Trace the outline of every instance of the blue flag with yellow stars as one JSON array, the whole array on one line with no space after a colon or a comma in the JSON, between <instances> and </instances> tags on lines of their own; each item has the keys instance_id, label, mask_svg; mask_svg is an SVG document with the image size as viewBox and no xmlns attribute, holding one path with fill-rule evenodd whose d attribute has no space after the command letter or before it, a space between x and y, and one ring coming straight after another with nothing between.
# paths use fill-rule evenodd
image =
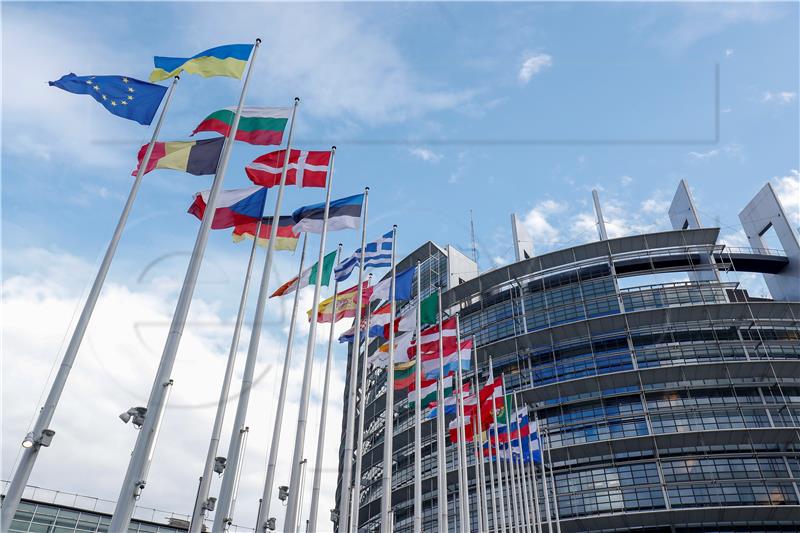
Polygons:
<instances>
[{"instance_id":1,"label":"blue flag with yellow stars","mask_svg":"<svg viewBox=\"0 0 800 533\"><path fill-rule=\"evenodd\" d=\"M113 114L146 125L150 125L167 89L163 86L123 76L79 76L71 73L63 76L58 80L49 82L49 86L54 86L75 94L89 94Z\"/></svg>"}]
</instances>

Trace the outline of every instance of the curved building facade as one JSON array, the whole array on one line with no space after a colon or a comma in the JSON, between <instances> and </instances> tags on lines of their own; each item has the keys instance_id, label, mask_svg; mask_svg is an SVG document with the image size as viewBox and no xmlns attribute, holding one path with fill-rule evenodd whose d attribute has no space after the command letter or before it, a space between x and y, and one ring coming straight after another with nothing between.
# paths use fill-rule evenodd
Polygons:
<instances>
[{"instance_id":1,"label":"curved building facade","mask_svg":"<svg viewBox=\"0 0 800 533\"><path fill-rule=\"evenodd\" d=\"M800 289L792 243L784 243L785 252L760 249L732 249L718 243L719 230L672 219L677 230L597 241L529 258L467 279L455 277L447 252L429 243L404 259L403 267L423 260L422 293L430 293L438 282L449 287L443 294L444 307L460 316L462 338L475 337L479 381L488 378L490 361L494 371L539 420L540 435L546 435L556 497L550 501L554 532L679 532L800 531L800 302L790 292ZM358 531L379 531L381 490L385 373L371 370L363 411L364 439L358 519ZM393 506L396 533L413 531L413 417L402 391L395 395ZM422 424L423 531L437 531L436 430L434 420ZM457 519L458 488L455 447L447 443L449 531L467 530ZM772 298L754 298L737 283L741 272L758 273L783 292ZM477 532L476 484L470 467L470 529ZM546 532L543 486L538 478L540 522ZM499 530L489 507L489 531ZM475 459L468 448L469 466Z\"/></svg>"}]
</instances>

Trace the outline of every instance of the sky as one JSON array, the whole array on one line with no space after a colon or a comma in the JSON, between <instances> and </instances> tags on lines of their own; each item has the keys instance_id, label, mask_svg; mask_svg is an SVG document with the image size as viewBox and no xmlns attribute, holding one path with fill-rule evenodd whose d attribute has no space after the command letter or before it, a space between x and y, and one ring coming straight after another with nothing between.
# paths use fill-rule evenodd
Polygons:
<instances>
[{"instance_id":1,"label":"sky","mask_svg":"<svg viewBox=\"0 0 800 533\"><path fill-rule=\"evenodd\" d=\"M90 98L64 92L45 84L71 71L79 75L119 74L147 80L154 55L185 56L222 44L262 40L247 98L248 105L285 106L300 96L294 146L315 150L337 145L333 197L349 196L370 187L368 237L377 237L398 224L397 251L401 256L428 240L454 245L471 255L470 216L481 271L514 261L509 215L517 212L540 253L597 239L590 190L599 190L610 237L669 229L667 208L680 178L690 183L703 225L720 227L723 240L733 246L747 245L737 214L766 182L773 183L795 228L800 228L798 3L296 3L2 3L2 400L2 479L9 479L19 449L61 355L127 195L138 148L150 139L151 129L110 115ZM116 415L146 400L199 223L186 212L194 193L210 187L211 177L161 170L147 174L52 427L57 432L52 447L42 451L31 484L115 500L137 434ZM227 230L211 235L173 377L175 383L141 505L188 514L205 453L250 247L233 243ZM252 528L263 481L291 300L269 302L247 422L250 430L234 522ZM178 85L160 140L183 140L212 111L237 103L241 81L186 75ZM318 527L329 531L328 509L334 506L346 350L336 345ZM294 350L277 481L287 483L308 325L301 323ZM328 327L319 328L305 454L314 461ZM226 189L249 186L242 167L270 148L236 143L225 178ZM283 212L323 200L322 190L286 189ZM299 254L277 253L271 284L276 287L295 273ZM330 233L327 250L342 242L347 255L358 245L357 231ZM249 323L242 336L233 390L238 390L249 334ZM220 454L225 455L234 407L229 408ZM310 309L312 295L304 290L300 310ZM318 237L310 237L308 250L319 251ZM274 506L280 526L284 509Z\"/></svg>"}]
</instances>

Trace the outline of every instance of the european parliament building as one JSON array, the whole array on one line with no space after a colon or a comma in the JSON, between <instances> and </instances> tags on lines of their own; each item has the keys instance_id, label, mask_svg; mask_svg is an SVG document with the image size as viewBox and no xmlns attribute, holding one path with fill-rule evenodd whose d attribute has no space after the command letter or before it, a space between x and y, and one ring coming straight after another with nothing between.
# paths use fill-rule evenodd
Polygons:
<instances>
[{"instance_id":1,"label":"european parliament building","mask_svg":"<svg viewBox=\"0 0 800 533\"><path fill-rule=\"evenodd\" d=\"M482 382L487 378L490 357L495 375L504 374L507 386L538 416L540 432L547 433L556 497L550 499L555 531L672 533L800 531L800 244L771 185L766 185L738 215L751 247L734 249L719 243L719 228L702 227L686 183L681 182L668 213L674 230L608 239L597 202L599 240L537 256L512 216L517 262L478 275L476 264L457 250L428 242L403 259L397 270L422 262L421 289L424 296L444 285L444 308L461 316L462 339L473 335L477 346L477 371ZM357 522L359 532L379 531L385 400L385 372L370 370L364 405L356 404L356 418L364 416L363 452ZM413 531L413 414L402 390L396 393L392 501L396 533ZM422 423L423 530L437 531L436 420ZM447 441L449 531L464 531L456 521L458 497L456 449ZM751 295L739 282L762 276L769 294ZM476 484L470 467L470 529L477 530ZM769 235L780 241L780 251L767 247ZM353 465L340 454L339 471ZM548 531L543 505L539 505L544 532ZM542 483L538 478L539 503L544 501ZM490 531L500 526L489 513Z\"/></svg>"}]
</instances>

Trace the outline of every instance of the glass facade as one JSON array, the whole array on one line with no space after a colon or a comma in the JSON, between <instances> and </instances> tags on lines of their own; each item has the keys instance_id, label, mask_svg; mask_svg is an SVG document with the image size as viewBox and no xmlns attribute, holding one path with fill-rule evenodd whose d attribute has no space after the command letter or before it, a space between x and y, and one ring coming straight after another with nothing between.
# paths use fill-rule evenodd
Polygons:
<instances>
[{"instance_id":1,"label":"glass facade","mask_svg":"<svg viewBox=\"0 0 800 533\"><path fill-rule=\"evenodd\" d=\"M542 439L553 458L548 463L551 516L564 531L641 531L645 532L800 531L800 303L751 298L725 276L724 267L712 261L684 260L716 252L715 240L689 245L692 229L645 237L643 246L620 253L590 255L587 245L568 250L576 260L563 260L564 255L520 262L504 273L488 272L475 281L475 290L455 289L446 297L449 311L460 315L462 338L473 337L477 346L478 369L464 377L487 380L490 360L495 376L503 374L507 388L539 418ZM382 370L373 371L367 393L359 531L379 530L385 385ZM402 391L395 395L393 490L395 531L405 533L413 529L413 416ZM436 454L435 419L422 426L423 529L437 530ZM466 531L458 520L457 450L447 442L449 531ZM520 512L546 524L545 496L540 470L535 484L529 479L528 502L520 502ZM477 503L491 500L498 487L486 484L486 500L477 498L475 481L470 473L471 530L477 531ZM497 525L492 507L487 503L489 530L499 529L499 508ZM663 273L682 279L668 283L653 283ZM468 464L474 465L472 446L468 446ZM703 276L692 275L699 268L706 269ZM647 248L648 238L659 246ZM513 496L504 488L507 502Z\"/></svg>"}]
</instances>

